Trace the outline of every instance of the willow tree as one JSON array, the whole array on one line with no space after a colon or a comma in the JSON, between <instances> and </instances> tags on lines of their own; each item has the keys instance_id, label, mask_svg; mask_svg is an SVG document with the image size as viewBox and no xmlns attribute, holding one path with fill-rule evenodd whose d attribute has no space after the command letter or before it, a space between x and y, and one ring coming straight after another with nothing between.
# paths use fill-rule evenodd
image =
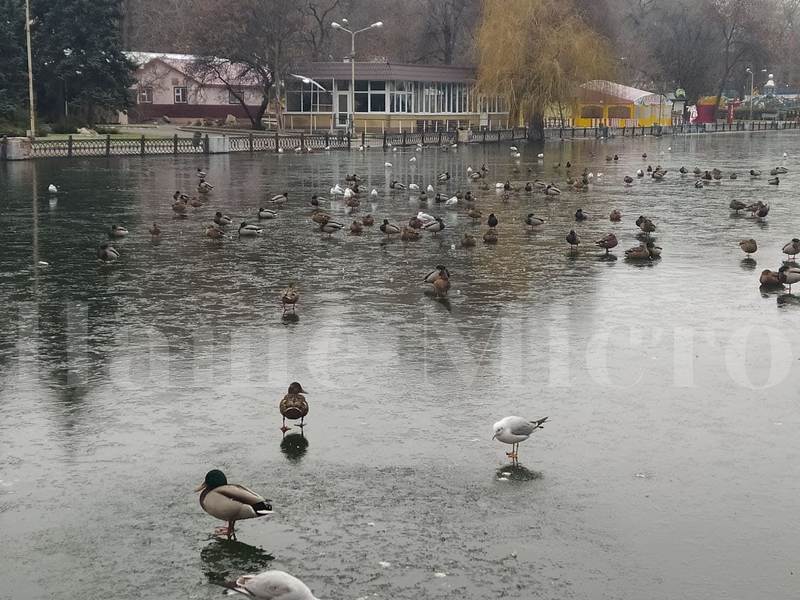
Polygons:
<instances>
[{"instance_id":1,"label":"willow tree","mask_svg":"<svg viewBox=\"0 0 800 600\"><path fill-rule=\"evenodd\" d=\"M484 0L483 14L478 35L478 90L487 95L503 95L508 99L511 119L521 119L528 124L530 139L544 139L544 116L549 108L562 104L571 104L579 85L585 81L607 77L612 69L611 49L606 40L583 21L571 0Z\"/></svg>"}]
</instances>

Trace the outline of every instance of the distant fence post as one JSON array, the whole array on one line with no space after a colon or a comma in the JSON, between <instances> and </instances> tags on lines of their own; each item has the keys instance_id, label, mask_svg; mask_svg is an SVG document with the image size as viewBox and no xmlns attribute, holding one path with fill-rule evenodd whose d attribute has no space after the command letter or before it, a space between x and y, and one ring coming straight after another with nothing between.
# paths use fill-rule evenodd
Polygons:
<instances>
[{"instance_id":1,"label":"distant fence post","mask_svg":"<svg viewBox=\"0 0 800 600\"><path fill-rule=\"evenodd\" d=\"M140 139L140 155L143 156L145 155L145 136L143 133Z\"/></svg>"},{"instance_id":2,"label":"distant fence post","mask_svg":"<svg viewBox=\"0 0 800 600\"><path fill-rule=\"evenodd\" d=\"M249 152L253 153L254 149L254 136L252 132L250 132L248 136L248 142Z\"/></svg>"},{"instance_id":3,"label":"distant fence post","mask_svg":"<svg viewBox=\"0 0 800 600\"><path fill-rule=\"evenodd\" d=\"M402 134L402 146L405 147L407 142L407 134L408 133L404 132Z\"/></svg>"},{"instance_id":4,"label":"distant fence post","mask_svg":"<svg viewBox=\"0 0 800 600\"><path fill-rule=\"evenodd\" d=\"M67 151L67 155L68 157L72 157L73 140L72 135L68 135Z\"/></svg>"},{"instance_id":5,"label":"distant fence post","mask_svg":"<svg viewBox=\"0 0 800 600\"><path fill-rule=\"evenodd\" d=\"M300 148L302 152L305 148L305 143L304 132L301 131L300 134Z\"/></svg>"},{"instance_id":6,"label":"distant fence post","mask_svg":"<svg viewBox=\"0 0 800 600\"><path fill-rule=\"evenodd\" d=\"M347 149L350 150L351 150L351 143L352 145L351 135L349 131L347 134Z\"/></svg>"},{"instance_id":7,"label":"distant fence post","mask_svg":"<svg viewBox=\"0 0 800 600\"><path fill-rule=\"evenodd\" d=\"M387 135L385 130L384 129L383 136L383 142L382 146L384 150L387 149Z\"/></svg>"},{"instance_id":8,"label":"distant fence post","mask_svg":"<svg viewBox=\"0 0 800 600\"><path fill-rule=\"evenodd\" d=\"M111 143L110 145L111 138L110 134L106 134L105 149L106 157L110 157L110 149Z\"/></svg>"},{"instance_id":9,"label":"distant fence post","mask_svg":"<svg viewBox=\"0 0 800 600\"><path fill-rule=\"evenodd\" d=\"M365 140L365 131L362 131L361 138L361 145L362 147L366 147Z\"/></svg>"},{"instance_id":10,"label":"distant fence post","mask_svg":"<svg viewBox=\"0 0 800 600\"><path fill-rule=\"evenodd\" d=\"M324 135L325 148L327 148L330 146L329 133L326 131Z\"/></svg>"},{"instance_id":11,"label":"distant fence post","mask_svg":"<svg viewBox=\"0 0 800 600\"><path fill-rule=\"evenodd\" d=\"M203 141L203 150L205 154L209 154L210 152L210 143L209 136L210 135L206 134Z\"/></svg>"},{"instance_id":12,"label":"distant fence post","mask_svg":"<svg viewBox=\"0 0 800 600\"><path fill-rule=\"evenodd\" d=\"M279 151L279 134L277 128L274 135L275 148L275 152L278 153Z\"/></svg>"},{"instance_id":13,"label":"distant fence post","mask_svg":"<svg viewBox=\"0 0 800 600\"><path fill-rule=\"evenodd\" d=\"M442 144L442 133L443 132L439 131L438 136L438 145L441 146Z\"/></svg>"},{"instance_id":14,"label":"distant fence post","mask_svg":"<svg viewBox=\"0 0 800 600\"><path fill-rule=\"evenodd\" d=\"M173 138L173 154L176 155L178 154L178 136L176 133Z\"/></svg>"},{"instance_id":15,"label":"distant fence post","mask_svg":"<svg viewBox=\"0 0 800 600\"><path fill-rule=\"evenodd\" d=\"M483 141L484 145L486 143L486 139L487 131L485 128L483 131Z\"/></svg>"}]
</instances>

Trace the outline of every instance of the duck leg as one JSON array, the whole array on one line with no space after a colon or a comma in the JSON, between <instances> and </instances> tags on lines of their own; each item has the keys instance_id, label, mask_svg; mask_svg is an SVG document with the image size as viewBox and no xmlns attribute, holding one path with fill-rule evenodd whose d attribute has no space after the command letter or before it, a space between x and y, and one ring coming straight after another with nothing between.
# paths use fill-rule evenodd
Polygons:
<instances>
[{"instance_id":1,"label":"duck leg","mask_svg":"<svg viewBox=\"0 0 800 600\"><path fill-rule=\"evenodd\" d=\"M283 417L283 423L281 428L280 429L284 434L291 428L286 426L285 417Z\"/></svg>"},{"instance_id":2,"label":"duck leg","mask_svg":"<svg viewBox=\"0 0 800 600\"><path fill-rule=\"evenodd\" d=\"M301 429L301 431L304 427L305 426L304 421L304 417L301 417L300 423L299 426Z\"/></svg>"},{"instance_id":3,"label":"duck leg","mask_svg":"<svg viewBox=\"0 0 800 600\"><path fill-rule=\"evenodd\" d=\"M235 522L236 521L229 521L228 523L228 527L227 536L229 540L236 540L235 529L234 530Z\"/></svg>"}]
</instances>

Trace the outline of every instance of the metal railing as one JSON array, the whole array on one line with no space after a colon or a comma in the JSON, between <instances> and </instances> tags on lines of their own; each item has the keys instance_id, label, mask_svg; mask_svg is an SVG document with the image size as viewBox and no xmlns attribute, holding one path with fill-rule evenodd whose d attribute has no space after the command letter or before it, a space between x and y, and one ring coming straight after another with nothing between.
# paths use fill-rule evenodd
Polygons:
<instances>
[{"instance_id":1,"label":"metal railing","mask_svg":"<svg viewBox=\"0 0 800 600\"><path fill-rule=\"evenodd\" d=\"M104 138L86 139L75 139L71 134L68 138L58 140L38 139L31 141L31 158L107 156L119 156L179 154L208 152L208 135L204 138L183 138L176 136L169 138L148 138L144 135L140 138L112 139L110 135Z\"/></svg>"}]
</instances>

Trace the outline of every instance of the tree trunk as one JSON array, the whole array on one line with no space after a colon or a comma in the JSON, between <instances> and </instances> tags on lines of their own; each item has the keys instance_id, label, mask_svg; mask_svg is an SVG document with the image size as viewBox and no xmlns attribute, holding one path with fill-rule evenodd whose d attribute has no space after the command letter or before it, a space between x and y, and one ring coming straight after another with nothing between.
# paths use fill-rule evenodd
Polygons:
<instances>
[{"instance_id":1,"label":"tree trunk","mask_svg":"<svg viewBox=\"0 0 800 600\"><path fill-rule=\"evenodd\" d=\"M544 141L545 135L544 114L540 112L535 112L528 118L528 141Z\"/></svg>"}]
</instances>

